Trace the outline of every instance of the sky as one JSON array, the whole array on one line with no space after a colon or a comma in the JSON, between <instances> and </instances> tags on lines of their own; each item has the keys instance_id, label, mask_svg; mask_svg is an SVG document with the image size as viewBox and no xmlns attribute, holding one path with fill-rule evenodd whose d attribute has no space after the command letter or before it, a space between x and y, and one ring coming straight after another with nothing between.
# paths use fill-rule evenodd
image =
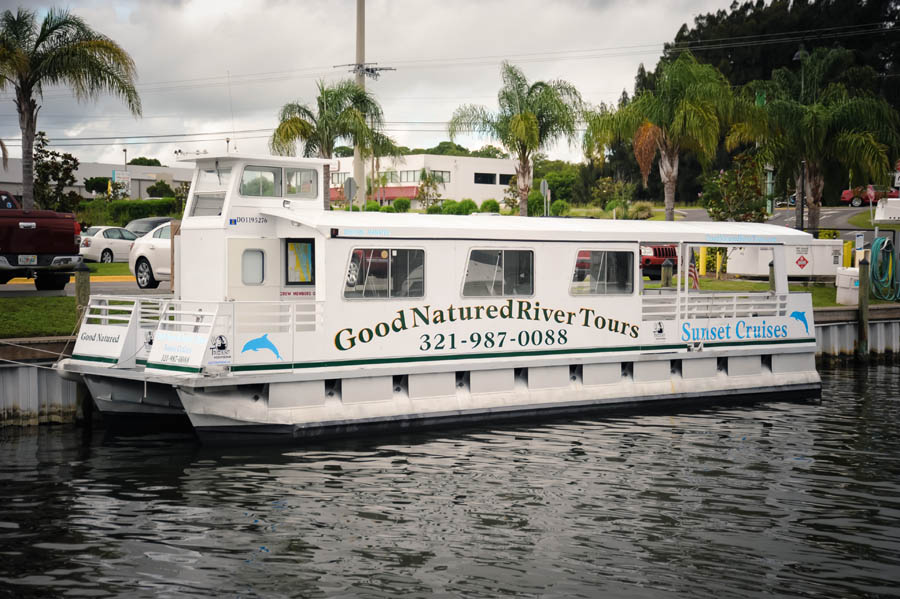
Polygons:
<instances>
[{"instance_id":1,"label":"sky","mask_svg":"<svg viewBox=\"0 0 900 599\"><path fill-rule=\"evenodd\" d=\"M334 81L353 76L339 65L355 62L356 0L112 0L72 0L65 4L0 1L0 11L24 5L41 15L52 6L65 7L124 48L136 62L143 116L134 118L121 100L107 95L79 104L65 87L45 87L38 123L56 149L72 153L81 160L116 163L139 156L157 158L164 164L174 164L177 150L186 153L235 151L268 154L268 139L277 123L278 109L288 102L314 103L317 80ZM732 0L415 0L366 0L366 61L397 69L366 83L382 105L389 133L400 146L429 147L447 138L446 121L461 104L480 104L495 110L501 63L505 59L520 67L530 81L563 79L575 85L589 104L615 104L623 91L633 92L634 78L640 63L653 70L666 42L671 42L683 23L692 24L695 16L728 8ZM0 92L0 135L13 157L20 157L18 120L10 86ZM552 158L581 161L580 140L574 146L562 141L547 152ZM493 141L489 138L463 136L455 140L473 150Z\"/></svg>"}]
</instances>

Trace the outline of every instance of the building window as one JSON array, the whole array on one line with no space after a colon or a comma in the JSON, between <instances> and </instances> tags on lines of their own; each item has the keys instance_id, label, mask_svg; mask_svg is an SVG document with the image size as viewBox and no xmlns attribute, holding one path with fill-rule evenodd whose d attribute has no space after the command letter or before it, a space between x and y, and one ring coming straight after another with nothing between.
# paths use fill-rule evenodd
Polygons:
<instances>
[{"instance_id":1,"label":"building window","mask_svg":"<svg viewBox=\"0 0 900 599\"><path fill-rule=\"evenodd\" d=\"M349 175L349 172L332 172L331 175L331 186L341 186Z\"/></svg>"},{"instance_id":2,"label":"building window","mask_svg":"<svg viewBox=\"0 0 900 599\"><path fill-rule=\"evenodd\" d=\"M246 166L243 172L241 183L240 192L242 196L267 197L282 197L282 175L281 168L274 167L252 166Z\"/></svg>"},{"instance_id":3,"label":"building window","mask_svg":"<svg viewBox=\"0 0 900 599\"><path fill-rule=\"evenodd\" d=\"M400 173L390 170L392 171L385 171L379 172L379 179L385 182L385 184L398 183L400 182Z\"/></svg>"},{"instance_id":4,"label":"building window","mask_svg":"<svg viewBox=\"0 0 900 599\"><path fill-rule=\"evenodd\" d=\"M407 170L400 172L400 182L405 182L414 183L419 182L420 178L420 170Z\"/></svg>"},{"instance_id":5,"label":"building window","mask_svg":"<svg viewBox=\"0 0 900 599\"><path fill-rule=\"evenodd\" d=\"M463 288L463 296L468 297L501 296L529 296L533 294L533 252L529 250L479 250L473 249L470 253Z\"/></svg>"},{"instance_id":6,"label":"building window","mask_svg":"<svg viewBox=\"0 0 900 599\"><path fill-rule=\"evenodd\" d=\"M286 242L286 272L285 280L288 285L311 285L315 283L314 241L311 239L288 239Z\"/></svg>"},{"instance_id":7,"label":"building window","mask_svg":"<svg viewBox=\"0 0 900 599\"><path fill-rule=\"evenodd\" d=\"M242 254L242 269L241 274L243 285L261 285L264 279L264 252L259 249L246 249Z\"/></svg>"},{"instance_id":8,"label":"building window","mask_svg":"<svg viewBox=\"0 0 900 599\"><path fill-rule=\"evenodd\" d=\"M492 185L496 184L496 174L490 173L477 173L477 171L474 175L474 184L487 184Z\"/></svg>"},{"instance_id":9,"label":"building window","mask_svg":"<svg viewBox=\"0 0 900 599\"><path fill-rule=\"evenodd\" d=\"M510 184L511 180L515 175L505 174L500 174L499 177L499 184L508 186Z\"/></svg>"},{"instance_id":10,"label":"building window","mask_svg":"<svg viewBox=\"0 0 900 599\"><path fill-rule=\"evenodd\" d=\"M352 251L343 293L345 298L375 298L424 297L424 249L356 248Z\"/></svg>"},{"instance_id":11,"label":"building window","mask_svg":"<svg viewBox=\"0 0 900 599\"><path fill-rule=\"evenodd\" d=\"M450 171L443 171L433 170L431 172L437 182L446 184L450 182Z\"/></svg>"},{"instance_id":12,"label":"building window","mask_svg":"<svg viewBox=\"0 0 900 599\"><path fill-rule=\"evenodd\" d=\"M302 169L286 168L284 172L286 184L286 195L291 197L306 198L316 198L318 194L317 185L317 171L313 169Z\"/></svg>"},{"instance_id":13,"label":"building window","mask_svg":"<svg viewBox=\"0 0 900 599\"><path fill-rule=\"evenodd\" d=\"M627 295L633 293L634 285L634 253L626 251L608 251L580 250L577 254L573 277L570 286L570 294L575 295Z\"/></svg>"}]
</instances>

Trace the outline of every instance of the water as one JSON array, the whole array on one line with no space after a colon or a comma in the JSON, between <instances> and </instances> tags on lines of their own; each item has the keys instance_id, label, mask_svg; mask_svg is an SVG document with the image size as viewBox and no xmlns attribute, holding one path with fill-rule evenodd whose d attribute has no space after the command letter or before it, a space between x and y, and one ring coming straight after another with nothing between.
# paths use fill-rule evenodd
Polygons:
<instances>
[{"instance_id":1,"label":"water","mask_svg":"<svg viewBox=\"0 0 900 599\"><path fill-rule=\"evenodd\" d=\"M32 433L3 432L0 448L0 596L169 597L851 597L900 596L900 367L876 366L868 373L851 370L825 371L822 404L775 402L747 407L472 429L304 447L209 449L168 437L105 440L99 433L83 442L81 430L66 427L44 428Z\"/></svg>"}]
</instances>

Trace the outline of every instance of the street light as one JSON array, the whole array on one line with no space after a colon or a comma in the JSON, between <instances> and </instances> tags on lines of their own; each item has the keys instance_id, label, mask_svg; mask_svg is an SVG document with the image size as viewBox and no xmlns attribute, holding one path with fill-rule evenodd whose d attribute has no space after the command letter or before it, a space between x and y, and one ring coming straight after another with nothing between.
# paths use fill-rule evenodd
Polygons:
<instances>
[{"instance_id":1,"label":"street light","mask_svg":"<svg viewBox=\"0 0 900 599\"><path fill-rule=\"evenodd\" d=\"M806 161L801 161L800 176L800 185L796 192L796 220L795 227L803 231L804 224L804 214L806 195L805 183L806 175ZM805 101L805 64L809 56L802 43L793 56L792 60L801 62L801 92L799 100L802 105Z\"/></svg>"},{"instance_id":2,"label":"street light","mask_svg":"<svg viewBox=\"0 0 900 599\"><path fill-rule=\"evenodd\" d=\"M124 163L127 167L128 162L127 161L127 148L123 148L124 159Z\"/></svg>"},{"instance_id":3,"label":"street light","mask_svg":"<svg viewBox=\"0 0 900 599\"><path fill-rule=\"evenodd\" d=\"M801 65L801 89L800 102L804 102L805 88L805 63L809 56L809 54L804 47L802 43L793 56L792 61L799 61Z\"/></svg>"}]
</instances>

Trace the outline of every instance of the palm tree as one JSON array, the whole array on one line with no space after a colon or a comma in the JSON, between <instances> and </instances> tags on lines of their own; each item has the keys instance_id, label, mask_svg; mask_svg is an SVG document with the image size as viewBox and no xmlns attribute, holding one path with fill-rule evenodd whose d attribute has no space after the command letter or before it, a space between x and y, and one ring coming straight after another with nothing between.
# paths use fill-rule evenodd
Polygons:
<instances>
[{"instance_id":1,"label":"palm tree","mask_svg":"<svg viewBox=\"0 0 900 599\"><path fill-rule=\"evenodd\" d=\"M881 98L865 95L853 95L840 81L853 61L852 52L847 50L818 48L812 55L803 56L799 75L785 68L774 70L770 81L748 83L743 92L747 99L764 93L765 105L757 108L734 126L726 141L729 148L745 143L757 142L765 156L783 172L791 173L800 189L801 161L806 163L805 185L810 229L818 229L826 169L833 165L840 165L869 182L883 182L892 168L890 159L900 154L900 119L896 110Z\"/></svg>"},{"instance_id":2,"label":"palm tree","mask_svg":"<svg viewBox=\"0 0 900 599\"><path fill-rule=\"evenodd\" d=\"M141 103L135 87L136 70L133 60L118 44L92 29L81 19L65 10L51 9L38 26L34 12L19 7L15 14L8 10L0 16L0 89L5 89L8 84L14 88L22 140L22 162L23 206L27 211L34 208L33 185L33 146L36 130L37 115L41 107L39 103L45 85L65 85L72 89L76 98L82 100L96 98L100 93L108 92L122 98L133 114L141 115Z\"/></svg>"},{"instance_id":3,"label":"palm tree","mask_svg":"<svg viewBox=\"0 0 900 599\"><path fill-rule=\"evenodd\" d=\"M278 155L295 155L297 142L303 142L303 156L331 159L339 141L348 140L363 148L383 127L383 114L379 104L372 94L349 79L331 85L319 80L315 109L299 102L286 103L281 109L278 124L270 141L270 149ZM329 208L328 192L330 188L329 173L326 166L325 179L325 208Z\"/></svg>"},{"instance_id":4,"label":"palm tree","mask_svg":"<svg viewBox=\"0 0 900 599\"><path fill-rule=\"evenodd\" d=\"M570 83L561 80L528 82L520 69L504 61L501 70L502 86L498 93L498 112L491 112L479 105L462 105L454 112L448 127L451 140L458 134L471 131L490 137L500 142L516 160L516 178L518 185L520 216L527 216L527 199L532 183L532 160L535 153L548 147L564 136L571 142L575 139L577 122L581 112L582 102L580 94Z\"/></svg>"},{"instance_id":5,"label":"palm tree","mask_svg":"<svg viewBox=\"0 0 900 599\"><path fill-rule=\"evenodd\" d=\"M730 121L733 107L733 96L729 83L719 71L711 66L698 63L691 53L685 51L674 61L661 63L656 80L655 89L642 91L629 103L612 112L604 111L588 115L588 128L586 134L587 142L602 146L617 141L632 141L645 184L657 152L659 153L659 171L664 187L666 220L674 220L674 206L680 153L687 151L693 152L703 166L709 164L714 157L723 131Z\"/></svg>"}]
</instances>

